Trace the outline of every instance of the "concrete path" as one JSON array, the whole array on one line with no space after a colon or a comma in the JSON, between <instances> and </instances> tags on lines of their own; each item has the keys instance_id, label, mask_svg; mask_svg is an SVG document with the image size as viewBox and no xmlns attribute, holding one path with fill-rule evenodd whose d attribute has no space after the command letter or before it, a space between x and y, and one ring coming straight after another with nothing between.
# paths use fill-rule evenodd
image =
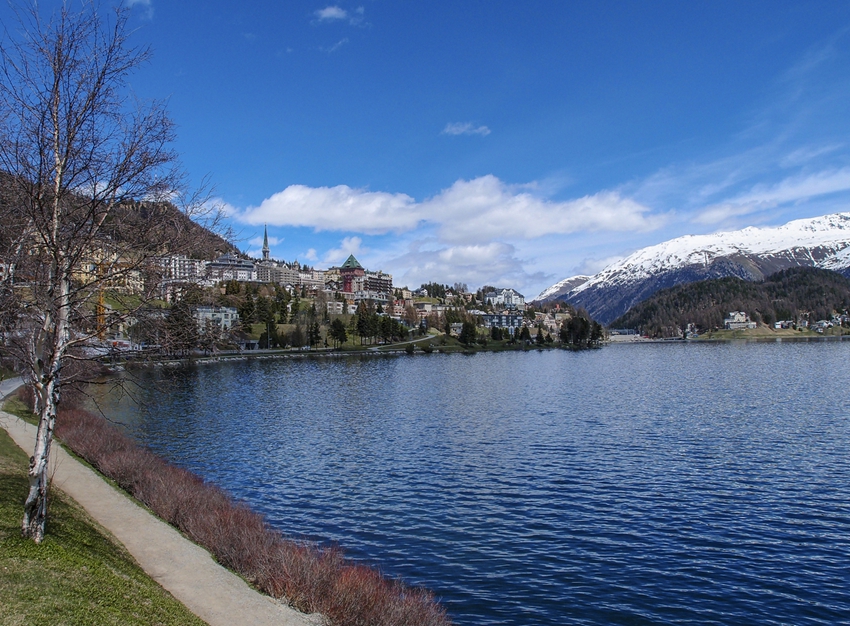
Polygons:
<instances>
[{"instance_id":1,"label":"concrete path","mask_svg":"<svg viewBox=\"0 0 850 626\"><path fill-rule=\"evenodd\" d=\"M15 377L13 378L7 379L0 381L0 403L1 403L21 386L25 383L21 377Z\"/></svg>"},{"instance_id":2,"label":"concrete path","mask_svg":"<svg viewBox=\"0 0 850 626\"><path fill-rule=\"evenodd\" d=\"M252 589L245 581L216 563L209 553L184 537L177 531L142 508L121 491L109 485L95 472L73 458L57 445L52 448L52 486L61 489L87 510L90 515L118 539L148 574L195 614L212 626L256 625L261 626L315 626L323 623L319 615L308 616ZM29 456L34 446L36 427L0 410L0 424ZM22 382L18 380L0 382L0 400L12 393Z\"/></svg>"}]
</instances>

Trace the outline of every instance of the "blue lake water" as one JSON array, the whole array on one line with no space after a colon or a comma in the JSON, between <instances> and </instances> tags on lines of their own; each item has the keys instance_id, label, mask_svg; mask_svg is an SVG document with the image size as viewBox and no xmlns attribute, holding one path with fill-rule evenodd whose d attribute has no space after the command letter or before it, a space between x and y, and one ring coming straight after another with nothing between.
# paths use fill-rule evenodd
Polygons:
<instances>
[{"instance_id":1,"label":"blue lake water","mask_svg":"<svg viewBox=\"0 0 850 626\"><path fill-rule=\"evenodd\" d=\"M615 346L579 353L561 351L359 358L244 361L166 372L175 382L164 390L152 384L165 373L157 370L140 375L146 407L116 406L111 414L154 451L220 485L261 512L288 535L341 544L351 556L435 592L458 624L850 624L850 342L810 343Z\"/></svg>"}]
</instances>

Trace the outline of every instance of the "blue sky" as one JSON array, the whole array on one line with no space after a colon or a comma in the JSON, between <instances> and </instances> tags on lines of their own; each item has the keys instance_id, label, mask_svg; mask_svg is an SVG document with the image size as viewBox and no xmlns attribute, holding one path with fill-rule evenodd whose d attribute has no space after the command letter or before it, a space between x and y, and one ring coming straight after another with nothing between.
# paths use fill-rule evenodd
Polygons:
<instances>
[{"instance_id":1,"label":"blue sky","mask_svg":"<svg viewBox=\"0 0 850 626\"><path fill-rule=\"evenodd\" d=\"M429 280L516 287L529 298L562 277L595 271L638 248L684 234L704 233L850 210L850 2L684 2L442 1L268 2L135 0L132 4L135 43L152 45L154 60L131 78L133 90L142 97L166 97L180 136L176 147L193 182L208 174L240 235L239 247L258 255L264 222L268 224L274 257L328 267L354 253L364 266L393 273L395 284L415 286Z\"/></svg>"}]
</instances>

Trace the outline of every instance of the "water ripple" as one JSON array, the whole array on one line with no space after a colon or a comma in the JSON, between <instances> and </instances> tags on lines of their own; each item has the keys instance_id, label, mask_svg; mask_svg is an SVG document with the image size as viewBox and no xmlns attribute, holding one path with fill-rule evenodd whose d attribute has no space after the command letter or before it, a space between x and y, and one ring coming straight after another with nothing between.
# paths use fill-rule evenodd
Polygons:
<instances>
[{"instance_id":1,"label":"water ripple","mask_svg":"<svg viewBox=\"0 0 850 626\"><path fill-rule=\"evenodd\" d=\"M846 624L850 615L850 505L848 499L850 441L849 344L760 344L756 345L622 346L586 353L542 352L366 359L243 362L180 372L167 394L161 391L160 371L147 373L148 403L142 412L118 403L114 412L134 435L164 456L207 477L253 505L287 534L344 545L351 556L379 566L386 573L435 590L459 624Z\"/></svg>"}]
</instances>

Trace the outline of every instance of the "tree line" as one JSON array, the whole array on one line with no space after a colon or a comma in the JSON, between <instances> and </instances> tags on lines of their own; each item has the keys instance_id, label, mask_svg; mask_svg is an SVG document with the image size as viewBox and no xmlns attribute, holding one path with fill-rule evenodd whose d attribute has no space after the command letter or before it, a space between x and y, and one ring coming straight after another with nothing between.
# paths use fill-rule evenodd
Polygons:
<instances>
[{"instance_id":1,"label":"tree line","mask_svg":"<svg viewBox=\"0 0 850 626\"><path fill-rule=\"evenodd\" d=\"M707 331L723 328L723 321L731 311L742 311L747 313L753 321L771 324L777 321L790 321L830 319L833 313L850 310L850 281L839 273L824 269L799 267L780 271L759 282L751 282L735 277L708 280L675 286L658 292L646 300L636 305L625 314L611 323L610 328L631 328L651 337L676 337L689 324L695 324L700 331Z\"/></svg>"}]
</instances>

